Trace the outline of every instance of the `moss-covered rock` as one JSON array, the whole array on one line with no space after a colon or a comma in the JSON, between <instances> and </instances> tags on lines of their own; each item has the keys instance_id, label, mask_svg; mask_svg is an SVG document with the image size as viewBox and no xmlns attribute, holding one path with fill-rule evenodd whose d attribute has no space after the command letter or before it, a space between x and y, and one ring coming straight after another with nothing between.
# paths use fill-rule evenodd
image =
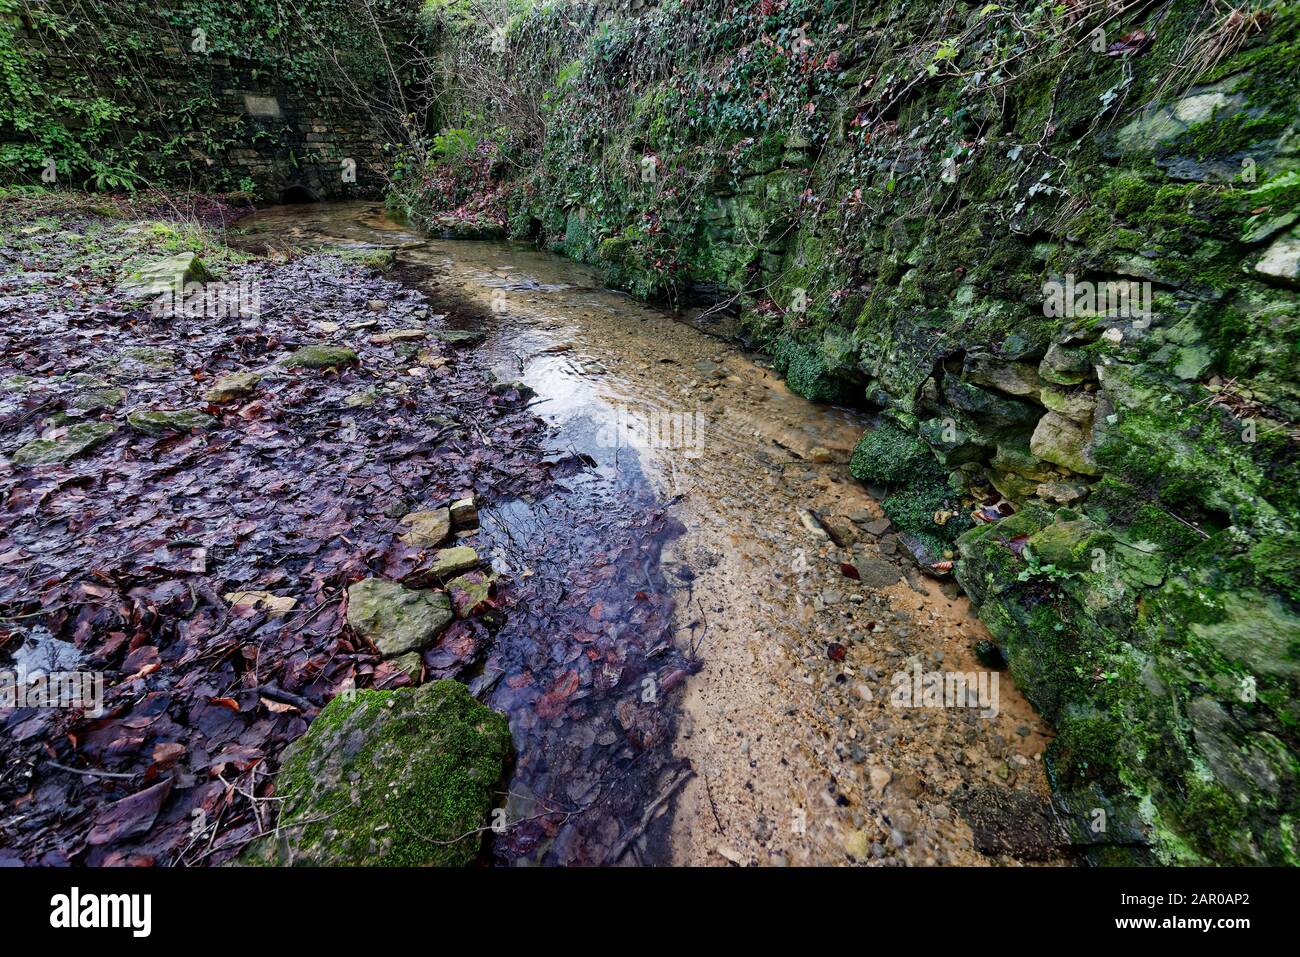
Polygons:
<instances>
[{"instance_id":1,"label":"moss-covered rock","mask_svg":"<svg viewBox=\"0 0 1300 957\"><path fill-rule=\"evenodd\" d=\"M428 567L426 573L429 578L440 579L474 569L479 565L479 557L473 548L469 546L454 546L449 548L441 549L435 552L433 563Z\"/></svg>"},{"instance_id":2,"label":"moss-covered rock","mask_svg":"<svg viewBox=\"0 0 1300 957\"><path fill-rule=\"evenodd\" d=\"M128 413L127 422L130 427L137 431L150 436L158 436L173 432L184 432L196 429L212 429L219 423L216 418L200 410L176 410L136 409Z\"/></svg>"},{"instance_id":3,"label":"moss-covered rock","mask_svg":"<svg viewBox=\"0 0 1300 957\"><path fill-rule=\"evenodd\" d=\"M106 440L117 429L112 423L84 422L71 425L57 438L32 440L15 451L12 458L15 465L28 466L61 463L91 450Z\"/></svg>"},{"instance_id":4,"label":"moss-covered rock","mask_svg":"<svg viewBox=\"0 0 1300 957\"><path fill-rule=\"evenodd\" d=\"M223 376L215 382L211 388L205 392L204 398L206 402L219 404L234 401L252 394L262 378L261 373L247 371L227 374Z\"/></svg>"},{"instance_id":5,"label":"moss-covered rock","mask_svg":"<svg viewBox=\"0 0 1300 957\"><path fill-rule=\"evenodd\" d=\"M323 369L340 367L353 364L358 361L358 355L351 349L346 347L323 345L311 345L301 347L282 360L281 364L287 368Z\"/></svg>"},{"instance_id":6,"label":"moss-covered rock","mask_svg":"<svg viewBox=\"0 0 1300 957\"><path fill-rule=\"evenodd\" d=\"M383 657L395 657L411 651L420 651L432 645L454 618L448 597L444 593L405 588L397 583L369 577L348 587L347 623L362 637L372 642Z\"/></svg>"},{"instance_id":7,"label":"moss-covered rock","mask_svg":"<svg viewBox=\"0 0 1300 957\"><path fill-rule=\"evenodd\" d=\"M66 400L66 406L70 412L81 413L96 412L115 408L126 402L127 394L125 389L100 383L87 385L75 389Z\"/></svg>"},{"instance_id":8,"label":"moss-covered rock","mask_svg":"<svg viewBox=\"0 0 1300 957\"><path fill-rule=\"evenodd\" d=\"M792 340L785 340L778 347L774 356L778 368L785 376L790 389L805 398L821 402L838 402L845 396L845 383L831 371L825 358L819 351Z\"/></svg>"},{"instance_id":9,"label":"moss-covered rock","mask_svg":"<svg viewBox=\"0 0 1300 957\"><path fill-rule=\"evenodd\" d=\"M1029 444L1032 455L1082 475L1100 475L1102 471L1093 452L1091 431L1087 430L1078 423L1054 412L1049 412L1038 421Z\"/></svg>"},{"instance_id":10,"label":"moss-covered rock","mask_svg":"<svg viewBox=\"0 0 1300 957\"><path fill-rule=\"evenodd\" d=\"M133 297L144 297L168 293L189 283L205 283L214 277L199 257L194 252L183 252L167 258L150 262L130 273L120 286L122 292Z\"/></svg>"},{"instance_id":11,"label":"moss-covered rock","mask_svg":"<svg viewBox=\"0 0 1300 957\"><path fill-rule=\"evenodd\" d=\"M467 618L479 610L491 595L495 580L492 574L479 571L472 571L451 580L447 583L447 590L458 617Z\"/></svg>"},{"instance_id":12,"label":"moss-covered rock","mask_svg":"<svg viewBox=\"0 0 1300 957\"><path fill-rule=\"evenodd\" d=\"M247 850L240 863L318 866L465 866L478 854L498 784L510 753L510 735L505 717L476 702L461 683L444 679L417 688L391 691L364 690L334 698L286 753L274 787L281 806L276 831Z\"/></svg>"},{"instance_id":13,"label":"moss-covered rock","mask_svg":"<svg viewBox=\"0 0 1300 957\"><path fill-rule=\"evenodd\" d=\"M864 435L852 454L849 466L850 474L863 483L890 484L903 482L932 463L934 458L927 446L916 437L891 422L885 421Z\"/></svg>"}]
</instances>

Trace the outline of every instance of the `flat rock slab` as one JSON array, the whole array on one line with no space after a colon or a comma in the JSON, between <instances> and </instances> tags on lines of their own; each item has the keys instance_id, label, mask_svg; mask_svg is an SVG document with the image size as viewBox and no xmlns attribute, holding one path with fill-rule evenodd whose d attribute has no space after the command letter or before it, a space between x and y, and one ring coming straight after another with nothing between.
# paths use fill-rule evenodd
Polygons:
<instances>
[{"instance_id":1,"label":"flat rock slab","mask_svg":"<svg viewBox=\"0 0 1300 957\"><path fill-rule=\"evenodd\" d=\"M441 544L451 532L452 520L450 509L444 507L435 509L410 513L401 520L401 524L408 529L400 537L401 541L415 547L435 547Z\"/></svg>"},{"instance_id":2,"label":"flat rock slab","mask_svg":"<svg viewBox=\"0 0 1300 957\"><path fill-rule=\"evenodd\" d=\"M458 530L465 530L477 528L479 524L478 514L474 498L470 497L453 502L449 508L450 517L454 528Z\"/></svg>"},{"instance_id":3,"label":"flat rock slab","mask_svg":"<svg viewBox=\"0 0 1300 957\"><path fill-rule=\"evenodd\" d=\"M457 346L475 346L486 340L485 332L467 330L443 329L431 333L435 338L450 345Z\"/></svg>"},{"instance_id":4,"label":"flat rock slab","mask_svg":"<svg viewBox=\"0 0 1300 957\"><path fill-rule=\"evenodd\" d=\"M872 588L884 588L895 584L903 578L902 569L895 563L886 559L865 555L858 558L854 564L858 571L860 581L864 586Z\"/></svg>"},{"instance_id":5,"label":"flat rock slab","mask_svg":"<svg viewBox=\"0 0 1300 957\"><path fill-rule=\"evenodd\" d=\"M252 393L263 377L258 372L240 372L226 375L217 380L211 388L204 394L204 401L211 403L222 403L232 401L246 396Z\"/></svg>"},{"instance_id":6,"label":"flat rock slab","mask_svg":"<svg viewBox=\"0 0 1300 957\"><path fill-rule=\"evenodd\" d=\"M371 641L385 658L392 658L413 651L420 651L432 645L440 634L454 619L450 601L446 593L408 589L395 582L371 578L349 585L347 622L361 636Z\"/></svg>"},{"instance_id":7,"label":"flat rock slab","mask_svg":"<svg viewBox=\"0 0 1300 957\"><path fill-rule=\"evenodd\" d=\"M276 797L282 799L277 832L249 847L239 862L249 865L360 866L465 866L476 857L493 802L493 788L500 779L510 752L510 735L506 718L474 700L461 683L445 679L416 688L391 691L365 690L335 697L297 741L287 750L276 783Z\"/></svg>"},{"instance_id":8,"label":"flat rock slab","mask_svg":"<svg viewBox=\"0 0 1300 957\"><path fill-rule=\"evenodd\" d=\"M206 282L213 278L200 258L193 253L183 253L150 263L128 277L120 286L120 291L136 297L150 296L166 293L191 282Z\"/></svg>"},{"instance_id":9,"label":"flat rock slab","mask_svg":"<svg viewBox=\"0 0 1300 957\"><path fill-rule=\"evenodd\" d=\"M287 368L297 368L316 369L333 368L356 363L358 359L357 353L350 348L324 345L311 345L300 348L282 360L280 364Z\"/></svg>"},{"instance_id":10,"label":"flat rock slab","mask_svg":"<svg viewBox=\"0 0 1300 957\"><path fill-rule=\"evenodd\" d=\"M185 432L196 428L205 429L216 427L218 419L199 410L159 410L137 409L127 414L127 422L135 430L148 435L157 436L172 432Z\"/></svg>"},{"instance_id":11,"label":"flat rock slab","mask_svg":"<svg viewBox=\"0 0 1300 957\"><path fill-rule=\"evenodd\" d=\"M21 447L12 455L14 465L29 466L63 462L88 451L105 441L117 428L111 423L86 422L74 425L68 428L65 434L57 438L32 440Z\"/></svg>"},{"instance_id":12,"label":"flat rock slab","mask_svg":"<svg viewBox=\"0 0 1300 957\"><path fill-rule=\"evenodd\" d=\"M472 571L448 581L447 588L457 616L461 618L468 618L478 610L490 598L495 577L489 573L478 571Z\"/></svg>"},{"instance_id":13,"label":"flat rock slab","mask_svg":"<svg viewBox=\"0 0 1300 957\"><path fill-rule=\"evenodd\" d=\"M371 335L369 341L374 344L390 344L396 342L424 339L428 334L428 330L413 328L396 330Z\"/></svg>"},{"instance_id":14,"label":"flat rock slab","mask_svg":"<svg viewBox=\"0 0 1300 957\"><path fill-rule=\"evenodd\" d=\"M82 388L74 392L65 400L67 408L74 412L83 413L116 408L126 401L127 393L125 389L104 385L97 385Z\"/></svg>"},{"instance_id":15,"label":"flat rock slab","mask_svg":"<svg viewBox=\"0 0 1300 957\"><path fill-rule=\"evenodd\" d=\"M433 556L432 563L417 570L407 581L413 584L421 586L426 583L444 579L474 569L480 564L480 559L474 549L468 546L455 546L450 548L440 549Z\"/></svg>"}]
</instances>

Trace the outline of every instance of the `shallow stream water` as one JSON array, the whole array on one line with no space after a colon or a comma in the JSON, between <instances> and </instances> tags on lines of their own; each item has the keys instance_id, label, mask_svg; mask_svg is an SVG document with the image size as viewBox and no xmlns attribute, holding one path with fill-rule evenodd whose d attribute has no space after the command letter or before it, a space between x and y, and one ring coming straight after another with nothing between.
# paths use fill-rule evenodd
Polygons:
<instances>
[{"instance_id":1,"label":"shallow stream water","mask_svg":"<svg viewBox=\"0 0 1300 957\"><path fill-rule=\"evenodd\" d=\"M1042 756L1051 733L1001 673L996 709L900 707L890 704L894 676L915 671L978 671L972 648L987 632L953 586L922 577L881 522L880 506L846 471L849 454L869 423L859 412L811 403L791 393L775 373L739 347L602 286L597 272L526 245L430 239L386 217L377 203L275 207L239 221L237 242L283 251L324 247L395 248L402 278L421 288L449 322L486 332L481 351L501 381L521 381L535 391L534 410L549 423L559 488L544 500L496 503L482 511L482 539L497 569L519 583L518 598L472 690L509 717L519 755L506 799L507 828L492 844L498 863L788 864L1056 862Z\"/></svg>"}]
</instances>

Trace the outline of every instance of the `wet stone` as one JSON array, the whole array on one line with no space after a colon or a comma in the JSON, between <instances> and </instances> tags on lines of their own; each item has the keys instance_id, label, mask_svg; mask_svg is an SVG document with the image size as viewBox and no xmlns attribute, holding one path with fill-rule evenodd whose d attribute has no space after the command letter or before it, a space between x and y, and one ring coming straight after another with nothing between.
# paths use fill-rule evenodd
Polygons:
<instances>
[{"instance_id":1,"label":"wet stone","mask_svg":"<svg viewBox=\"0 0 1300 957\"><path fill-rule=\"evenodd\" d=\"M454 501L449 508L450 519L453 528L457 530L465 530L477 528L479 523L478 514L474 499L470 497Z\"/></svg>"},{"instance_id":2,"label":"wet stone","mask_svg":"<svg viewBox=\"0 0 1300 957\"><path fill-rule=\"evenodd\" d=\"M142 297L167 293L192 282L205 282L213 278L200 258L193 253L182 253L177 255L152 262L130 275L120 286L121 291L133 297Z\"/></svg>"},{"instance_id":3,"label":"wet stone","mask_svg":"<svg viewBox=\"0 0 1300 957\"><path fill-rule=\"evenodd\" d=\"M383 657L389 658L430 647L454 618L449 597L445 593L408 589L394 582L371 578L348 586L347 622L359 635L373 643Z\"/></svg>"},{"instance_id":4,"label":"wet stone","mask_svg":"<svg viewBox=\"0 0 1300 957\"><path fill-rule=\"evenodd\" d=\"M441 330L431 333L435 338L450 345L467 347L481 344L487 336L483 332L468 330L452 330Z\"/></svg>"},{"instance_id":5,"label":"wet stone","mask_svg":"<svg viewBox=\"0 0 1300 957\"><path fill-rule=\"evenodd\" d=\"M286 368L324 369L353 364L359 360L357 355L351 348L323 345L311 345L300 348L280 362Z\"/></svg>"},{"instance_id":6,"label":"wet stone","mask_svg":"<svg viewBox=\"0 0 1300 957\"><path fill-rule=\"evenodd\" d=\"M204 395L204 401L211 403L225 403L244 397L252 393L263 377L257 372L239 372L222 376Z\"/></svg>"},{"instance_id":7,"label":"wet stone","mask_svg":"<svg viewBox=\"0 0 1300 957\"><path fill-rule=\"evenodd\" d=\"M444 679L414 689L368 690L334 698L303 735L287 750L275 786L281 809L276 832L249 847L240 862L249 865L374 866L465 866L475 859L482 841L478 830L488 825L494 790L510 754L510 733L504 716L475 701L461 683Z\"/></svg>"},{"instance_id":8,"label":"wet stone","mask_svg":"<svg viewBox=\"0 0 1300 957\"><path fill-rule=\"evenodd\" d=\"M859 580L863 586L876 589L889 587L902 579L903 574L898 565L891 561L867 555L858 558L854 563L859 573Z\"/></svg>"},{"instance_id":9,"label":"wet stone","mask_svg":"<svg viewBox=\"0 0 1300 957\"><path fill-rule=\"evenodd\" d=\"M1038 423L1030 440L1030 450L1038 458L1078 473L1089 475L1101 475L1101 470L1093 456L1091 446L1091 433L1078 424L1054 412L1048 412Z\"/></svg>"},{"instance_id":10,"label":"wet stone","mask_svg":"<svg viewBox=\"0 0 1300 957\"><path fill-rule=\"evenodd\" d=\"M115 408L125 402L127 393L124 389L106 386L93 386L79 389L69 397L66 403L68 410L82 413Z\"/></svg>"},{"instance_id":11,"label":"wet stone","mask_svg":"<svg viewBox=\"0 0 1300 957\"><path fill-rule=\"evenodd\" d=\"M400 537L404 543L417 547L435 547L442 543L450 533L452 524L451 512L446 507L429 510L409 513L402 520L402 525L408 529Z\"/></svg>"},{"instance_id":12,"label":"wet stone","mask_svg":"<svg viewBox=\"0 0 1300 957\"><path fill-rule=\"evenodd\" d=\"M27 466L49 464L63 462L89 451L107 439L117 428L111 423L88 422L71 425L59 438L39 439L27 443L13 454L14 465Z\"/></svg>"},{"instance_id":13,"label":"wet stone","mask_svg":"<svg viewBox=\"0 0 1300 957\"><path fill-rule=\"evenodd\" d=\"M1036 492L1038 496L1044 500L1065 505L1072 505L1086 498L1089 492L1089 487L1085 482L1053 481L1038 484Z\"/></svg>"},{"instance_id":14,"label":"wet stone","mask_svg":"<svg viewBox=\"0 0 1300 957\"><path fill-rule=\"evenodd\" d=\"M195 429L209 429L218 425L218 420L212 416L199 410L165 410L137 409L127 414L127 424L137 431L150 436L158 436L173 432L186 432Z\"/></svg>"},{"instance_id":15,"label":"wet stone","mask_svg":"<svg viewBox=\"0 0 1300 957\"><path fill-rule=\"evenodd\" d=\"M374 334L368 339L371 343L380 345L417 340L427 337L428 333L425 329L411 328Z\"/></svg>"},{"instance_id":16,"label":"wet stone","mask_svg":"<svg viewBox=\"0 0 1300 957\"><path fill-rule=\"evenodd\" d=\"M479 571L472 571L448 581L447 587L453 606L458 617L466 618L475 613L490 597L495 578L490 574Z\"/></svg>"},{"instance_id":17,"label":"wet stone","mask_svg":"<svg viewBox=\"0 0 1300 957\"><path fill-rule=\"evenodd\" d=\"M476 568L480 561L474 549L468 546L455 546L450 548L440 549L434 554L432 563L419 569L406 579L412 585L420 586L438 581Z\"/></svg>"},{"instance_id":18,"label":"wet stone","mask_svg":"<svg viewBox=\"0 0 1300 957\"><path fill-rule=\"evenodd\" d=\"M423 671L423 662L419 652L411 651L392 659L392 665L398 670L408 676L413 684L418 684Z\"/></svg>"},{"instance_id":19,"label":"wet stone","mask_svg":"<svg viewBox=\"0 0 1300 957\"><path fill-rule=\"evenodd\" d=\"M1038 367L1038 374L1045 381L1059 385L1072 385L1082 383L1089 368L1088 356L1081 350L1067 348L1057 344L1052 344Z\"/></svg>"}]
</instances>

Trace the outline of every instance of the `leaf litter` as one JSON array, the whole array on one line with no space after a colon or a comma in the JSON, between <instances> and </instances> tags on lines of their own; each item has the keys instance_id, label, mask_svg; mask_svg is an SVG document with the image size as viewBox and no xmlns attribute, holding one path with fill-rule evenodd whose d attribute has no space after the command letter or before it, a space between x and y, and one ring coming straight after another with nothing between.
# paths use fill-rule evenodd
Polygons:
<instances>
[{"instance_id":1,"label":"leaf litter","mask_svg":"<svg viewBox=\"0 0 1300 957\"><path fill-rule=\"evenodd\" d=\"M104 674L103 713L31 708L0 710L0 862L55 865L214 865L231 859L275 821L274 773L281 753L331 698L349 687L402 687L413 680L346 627L346 587L367 576L416 581L431 552L402 542L402 516L472 496L488 504L481 531L458 534L494 563L490 598L451 589L462 615L422 657L423 679L456 677L509 718L519 754L502 796L509 826L492 843L496 861L589 864L662 860L644 839L649 819L690 772L669 755L675 726L667 701L697 664L671 645L672 602L659 570L659 549L678 531L644 486L605 482L592 474L589 456L546 457L547 427L527 409L528 390L495 382L484 358L436 335L445 321L419 293L356 263L323 254L231 264L222 279L256 283L261 309L252 315L157 314L115 292L120 270L88 268L77 254L89 235L105 233L103 215L64 210L56 223L17 247L0 244L0 384L0 668L44 657ZM15 465L12 452L37 439L56 441L91 422L107 436L62 463ZM211 424L143 433L124 420L135 409L190 410L215 417ZM314 346L351 348L357 357L326 368L284 368L284 358ZM2 203L0 237L27 220L19 205ZM205 199L199 218L219 225L231 210ZM460 588L481 587L487 572L470 572ZM114 224L105 245L132 233Z\"/></svg>"}]
</instances>

